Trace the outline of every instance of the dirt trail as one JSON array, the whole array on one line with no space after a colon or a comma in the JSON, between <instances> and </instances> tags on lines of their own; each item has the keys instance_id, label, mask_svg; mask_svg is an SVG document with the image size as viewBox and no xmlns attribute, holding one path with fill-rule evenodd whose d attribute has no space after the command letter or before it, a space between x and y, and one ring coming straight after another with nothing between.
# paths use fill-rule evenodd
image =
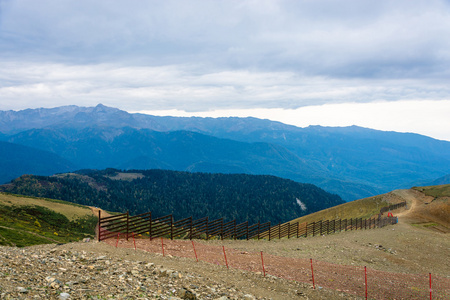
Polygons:
<instances>
[{"instance_id":1,"label":"dirt trail","mask_svg":"<svg viewBox=\"0 0 450 300\"><path fill-rule=\"evenodd\" d=\"M407 202L407 209L401 211L395 214L400 218L401 218L410 214L415 211L416 208L419 202L423 202L419 200L420 195L416 193L422 194L418 192L413 190L401 189L403 190L396 190L392 192L395 195Z\"/></svg>"},{"instance_id":2,"label":"dirt trail","mask_svg":"<svg viewBox=\"0 0 450 300\"><path fill-rule=\"evenodd\" d=\"M101 212L101 216L104 217L108 217L112 215L110 214L104 210L97 207L89 206L89 207L92 211L95 216L98 216L99 215L99 211Z\"/></svg>"},{"instance_id":3,"label":"dirt trail","mask_svg":"<svg viewBox=\"0 0 450 300\"><path fill-rule=\"evenodd\" d=\"M449 216L450 208L448 204L448 200L445 200L444 197L438 198L428 196L421 192L413 189L407 189L403 190L395 190L391 194L408 203L406 209L402 209L395 211L395 215L399 217L399 222L411 225L420 226L436 231L446 233L450 233L450 220Z\"/></svg>"}]
</instances>

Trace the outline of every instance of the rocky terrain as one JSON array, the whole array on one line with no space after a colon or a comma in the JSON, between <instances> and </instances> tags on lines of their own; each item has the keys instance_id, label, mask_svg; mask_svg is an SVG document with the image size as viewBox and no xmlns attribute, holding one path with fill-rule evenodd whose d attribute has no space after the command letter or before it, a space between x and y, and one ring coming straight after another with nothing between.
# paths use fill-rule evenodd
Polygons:
<instances>
[{"instance_id":1,"label":"rocky terrain","mask_svg":"<svg viewBox=\"0 0 450 300\"><path fill-rule=\"evenodd\" d=\"M162 256L133 249L115 248L102 242L91 242L56 245L45 245L22 248L0 247L0 299L222 299L349 299L354 297L330 290L322 289L313 290L311 285L286 280L272 276L263 277L260 273L250 273L201 262L195 264L184 258Z\"/></svg>"},{"instance_id":2,"label":"rocky terrain","mask_svg":"<svg viewBox=\"0 0 450 300\"><path fill-rule=\"evenodd\" d=\"M194 241L198 245L199 263L191 254L181 257L188 247L183 248L180 241L165 241L167 251L163 258L159 241L137 240L137 251L132 241L120 240L118 249L114 240L103 242L90 241L62 244L41 245L22 248L10 247L0 247L0 299L222 299L365 299L356 296L342 287L329 288L338 278L330 282L331 275L341 276L341 269L368 267L369 271L370 298L385 299L376 295L388 281L387 291L395 291L395 299L423 299L428 292L427 285L429 272L433 277L433 299L447 299L450 294L450 241L445 225L429 224L435 214L427 212L431 208L448 209L448 202L437 202L431 197L418 197L415 192L397 191L397 195L408 202L408 208L398 211L399 224L379 229L350 231L332 235L298 239L238 241L228 240ZM231 256L232 249L240 254L258 253L262 250L269 260L271 256L278 257L278 261L313 258L317 263L316 289L312 289L312 283L307 280L295 281L273 276L277 268L287 276L286 262L276 266L274 257L270 262L269 275L263 276L257 267L252 272L235 268L237 264L236 258L231 257L231 267L227 270L222 261L208 263L201 243L206 247L227 248ZM394 287L391 283L400 278L400 283ZM330 276L320 277L320 272ZM325 263L334 270L327 270ZM363 291L363 285L358 285L359 290Z\"/></svg>"}]
</instances>

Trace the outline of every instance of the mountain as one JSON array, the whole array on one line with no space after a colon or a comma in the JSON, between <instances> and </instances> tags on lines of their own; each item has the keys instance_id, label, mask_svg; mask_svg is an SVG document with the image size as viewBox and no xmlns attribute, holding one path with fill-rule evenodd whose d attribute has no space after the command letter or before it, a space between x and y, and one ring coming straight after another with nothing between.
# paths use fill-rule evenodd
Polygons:
<instances>
[{"instance_id":1,"label":"mountain","mask_svg":"<svg viewBox=\"0 0 450 300\"><path fill-rule=\"evenodd\" d=\"M65 128L49 129L33 129L10 136L7 141L14 143L53 152L83 168L102 169L110 167L114 168L129 169L137 168L148 169L155 168L176 170L201 171L219 173L275 174L284 177L292 177L296 175L299 179L324 175L323 171L313 164L303 160L283 147L274 144L262 143L247 143L226 139L222 139L198 133L186 131L160 132L147 129L136 129L128 127L120 128L104 127L100 128L91 127L80 129L69 129ZM297 175L298 170L303 170L303 174Z\"/></svg>"},{"instance_id":2,"label":"mountain","mask_svg":"<svg viewBox=\"0 0 450 300\"><path fill-rule=\"evenodd\" d=\"M161 170L139 170L121 171L113 169L108 169L103 171L87 170L47 177L26 175L18 178L9 184L0 186L1 191L17 194L63 200L85 205L96 206L112 211L129 211L133 215L151 211L154 217L173 214L175 219L186 218L192 216L196 220L207 216L211 219L224 218L227 222L235 219L239 222L249 221L250 223L265 222L269 221L273 223L285 222L300 216L343 203L339 196L328 193L314 185L298 183L291 180L264 175L195 173Z\"/></svg>"},{"instance_id":3,"label":"mountain","mask_svg":"<svg viewBox=\"0 0 450 300\"><path fill-rule=\"evenodd\" d=\"M95 107L64 106L58 108L0 112L0 139L6 141L52 152L82 168L103 168L112 167L126 169L158 168L185 171L262 174L267 174L314 184L326 190L340 195L347 201L383 193L398 188L409 188L412 182L429 182L450 173L450 142L437 140L416 134L379 131L355 126L345 127L329 127L313 126L302 128L271 121L252 118L197 118L159 117L141 114L131 114L115 108L99 105Z\"/></svg>"},{"instance_id":4,"label":"mountain","mask_svg":"<svg viewBox=\"0 0 450 300\"><path fill-rule=\"evenodd\" d=\"M32 109L28 109L20 111L0 111L0 132L7 134L12 134L31 129L39 128L54 127L81 128L96 126L110 126L110 125L118 128L126 126L138 126L132 115L118 109L106 107L100 104L99 106L86 108L73 105L47 109L48 108Z\"/></svg>"},{"instance_id":5,"label":"mountain","mask_svg":"<svg viewBox=\"0 0 450 300\"><path fill-rule=\"evenodd\" d=\"M61 172L66 172L74 169L75 165L69 161L64 159L53 153L26 146L0 141L0 183L7 182L24 174L49 175Z\"/></svg>"},{"instance_id":6,"label":"mountain","mask_svg":"<svg viewBox=\"0 0 450 300\"><path fill-rule=\"evenodd\" d=\"M431 181L427 181L415 182L410 185L413 186L433 186L450 184L450 174L448 174L446 175Z\"/></svg>"}]
</instances>

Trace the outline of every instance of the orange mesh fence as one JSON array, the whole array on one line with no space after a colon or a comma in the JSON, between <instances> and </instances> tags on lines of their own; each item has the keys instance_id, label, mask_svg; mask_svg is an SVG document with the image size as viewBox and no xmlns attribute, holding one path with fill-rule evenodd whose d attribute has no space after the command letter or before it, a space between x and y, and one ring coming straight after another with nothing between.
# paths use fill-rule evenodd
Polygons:
<instances>
[{"instance_id":1,"label":"orange mesh fence","mask_svg":"<svg viewBox=\"0 0 450 300\"><path fill-rule=\"evenodd\" d=\"M409 274L388 272L367 268L367 287L366 283L366 275L364 266L354 266L340 265L319 261L312 260L314 272L314 281L316 289L323 287L351 294L365 298L366 292L369 299L450 299L450 278L435 275L431 274L431 291L430 288L430 274ZM160 238L152 240L144 239L136 239L136 248L154 253L163 253L164 246L164 255L168 255L201 260L209 263L226 266L223 249L225 249L228 266L232 268L269 275L291 280L313 284L311 265L311 260L277 256L263 253L264 270L260 252L250 252L217 246L207 245L197 241L164 239L162 244ZM104 241L113 246L134 248L134 240L112 238ZM195 247L195 254L193 244Z\"/></svg>"}]
</instances>

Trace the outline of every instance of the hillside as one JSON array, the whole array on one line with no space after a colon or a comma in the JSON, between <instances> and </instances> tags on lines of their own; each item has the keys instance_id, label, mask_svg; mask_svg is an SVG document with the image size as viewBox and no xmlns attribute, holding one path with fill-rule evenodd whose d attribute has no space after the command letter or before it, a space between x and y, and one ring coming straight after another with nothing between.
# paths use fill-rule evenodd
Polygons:
<instances>
[{"instance_id":1,"label":"hillside","mask_svg":"<svg viewBox=\"0 0 450 300\"><path fill-rule=\"evenodd\" d=\"M248 143L227 139L223 139L189 131L161 132L145 129L103 127L99 128L70 129L64 128L48 129L34 129L19 133L8 138L9 142L36 148L55 153L72 162L81 169L102 169L109 168L132 169L167 169L172 170L217 173L271 174L275 172L285 178L296 176L305 179L310 176L320 177L324 174L320 167L303 160L283 147L267 143ZM296 175L299 170L303 171L301 175Z\"/></svg>"},{"instance_id":2,"label":"hillside","mask_svg":"<svg viewBox=\"0 0 450 300\"><path fill-rule=\"evenodd\" d=\"M397 209L394 213L403 222L411 225L445 233L450 233L450 184L445 185L421 187L415 187L411 189L395 190L385 194L358 200L346 203L304 216L291 221L293 223L299 221L300 223L307 222L312 222L322 220L327 220L353 218L369 218L378 215L382 207L384 207L406 201L407 205L406 208Z\"/></svg>"},{"instance_id":3,"label":"hillside","mask_svg":"<svg viewBox=\"0 0 450 300\"><path fill-rule=\"evenodd\" d=\"M64 243L80 240L84 238L94 236L94 230L97 219L92 212L90 208L83 206L67 202L48 199L27 197L8 194L0 193L0 245L15 246L20 247L39 244Z\"/></svg>"},{"instance_id":4,"label":"hillside","mask_svg":"<svg viewBox=\"0 0 450 300\"><path fill-rule=\"evenodd\" d=\"M122 239L115 248L116 239L109 242L74 243L28 247L23 250L0 246L0 259L4 262L0 267L0 290L7 296L14 298L32 297L41 298L56 298L63 292L74 298L148 297L153 298L168 298L186 294L186 290L202 298L219 299L224 296L233 299L364 299L364 267L367 267L369 299L429 299L429 274L433 280L432 299L447 299L450 294L448 272L450 265L450 240L446 234L427 223L416 223L425 215L431 215L423 211L442 200L448 210L449 185L434 187L419 187L409 190L398 190L378 197L385 202L408 201L407 209L393 212L400 217L398 224L380 229L349 231L336 234L298 239L264 240L225 240L195 241L199 261L196 262L190 241L164 240L166 250L165 257L161 253L160 240L136 239L137 252L134 248L134 241ZM313 259L316 289L312 289L310 259ZM121 173L114 177L129 180L140 175ZM261 251L264 255L266 277L261 274ZM229 269L225 266L223 258L223 249L227 250ZM241 262L252 263L252 270L243 269ZM14 274L27 274L20 277Z\"/></svg>"},{"instance_id":5,"label":"hillside","mask_svg":"<svg viewBox=\"0 0 450 300\"><path fill-rule=\"evenodd\" d=\"M330 194L311 184L303 184L272 176L259 175L194 173L158 170L137 170L123 171L108 169L101 171L88 170L46 177L42 176L23 176L6 185L1 186L0 190L11 193L64 200L85 205L97 206L110 211L124 212L128 210L132 215L151 211L154 217L172 214L176 220L192 216L195 220L208 216L211 219L223 218L229 221L235 219L239 222L285 222L299 216L343 203L339 196Z\"/></svg>"},{"instance_id":6,"label":"hillside","mask_svg":"<svg viewBox=\"0 0 450 300\"><path fill-rule=\"evenodd\" d=\"M430 183L441 177L440 184L449 183L450 157L450 142L410 133L386 132L353 126L347 127L329 127L313 126L301 128L267 120L252 118L189 118L161 117L139 114L131 114L115 108L99 105L95 107L68 106L49 109L32 109L20 111L0 111L0 140L50 152L68 161L78 169L93 168L148 169L152 168L213 173L239 173L271 175L316 185L349 201L385 193L394 189L407 188L422 183ZM22 170L21 174L36 174L32 168ZM13 179L18 175L5 174ZM3 169L9 172L15 169ZM48 166L53 166L50 160Z\"/></svg>"}]
</instances>

